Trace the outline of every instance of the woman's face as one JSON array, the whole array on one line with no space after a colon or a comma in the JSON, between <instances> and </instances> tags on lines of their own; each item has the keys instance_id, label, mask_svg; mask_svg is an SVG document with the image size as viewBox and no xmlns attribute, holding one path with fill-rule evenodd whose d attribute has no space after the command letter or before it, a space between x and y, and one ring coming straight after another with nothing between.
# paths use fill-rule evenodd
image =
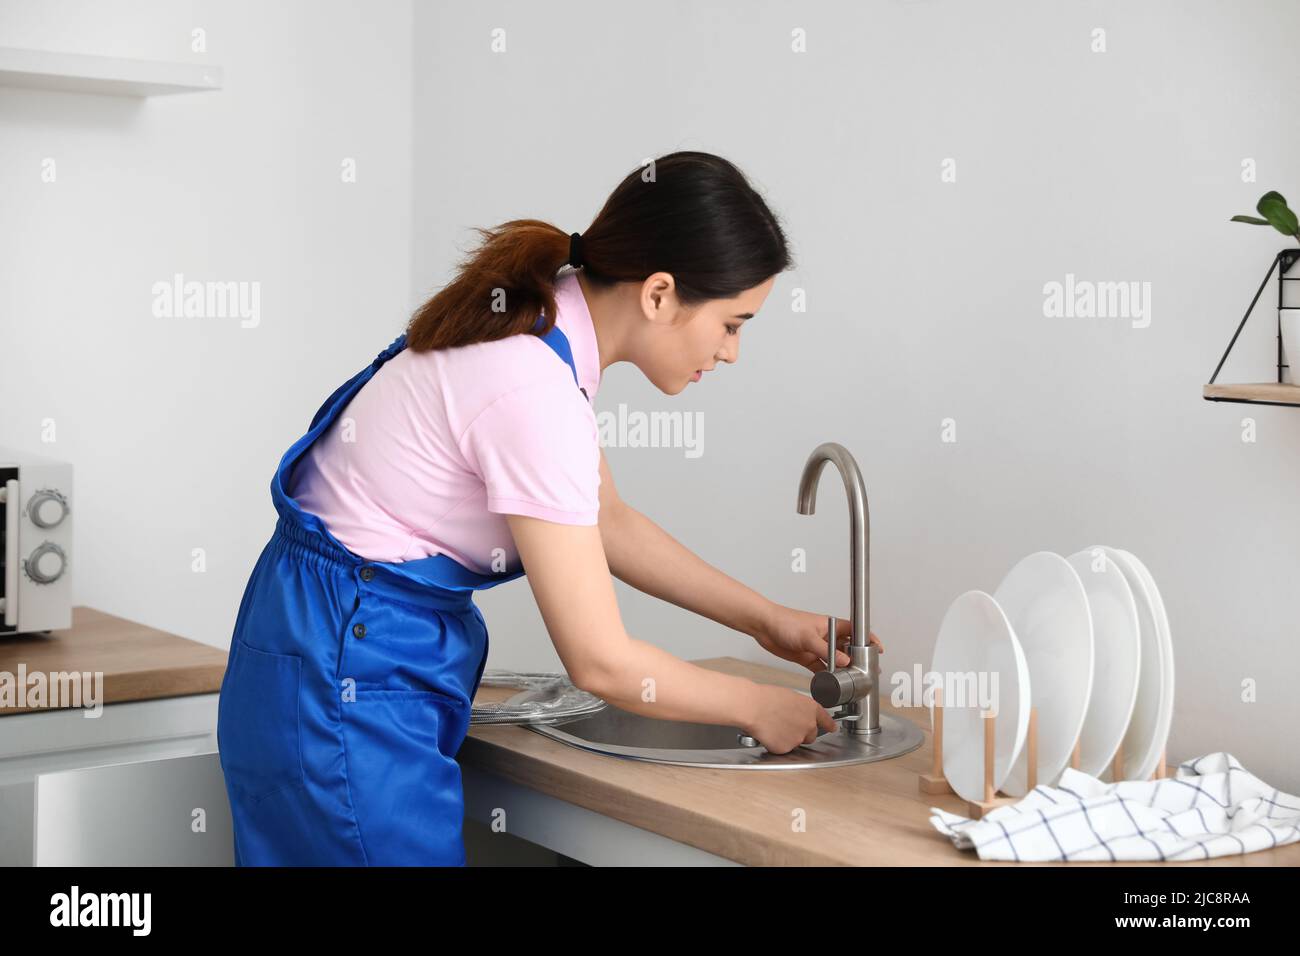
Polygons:
<instances>
[{"instance_id":1,"label":"woman's face","mask_svg":"<svg viewBox=\"0 0 1300 956\"><path fill-rule=\"evenodd\" d=\"M738 360L740 335L747 319L758 313L775 282L775 276L733 298L710 300L687 309L677 299L675 284L671 274L661 272L649 276L643 284L641 298L642 310L649 321L645 346L639 366L654 385L666 394L677 395L689 384L713 369L718 362L734 363Z\"/></svg>"}]
</instances>

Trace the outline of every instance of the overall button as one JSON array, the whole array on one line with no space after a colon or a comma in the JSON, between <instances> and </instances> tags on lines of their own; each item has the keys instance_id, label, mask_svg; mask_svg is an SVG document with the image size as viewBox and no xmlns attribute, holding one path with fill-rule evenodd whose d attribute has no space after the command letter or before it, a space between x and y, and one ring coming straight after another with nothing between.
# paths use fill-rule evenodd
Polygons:
<instances>
[{"instance_id":1,"label":"overall button","mask_svg":"<svg viewBox=\"0 0 1300 956\"><path fill-rule=\"evenodd\" d=\"M368 566L361 569L360 574L361 579L368 582L372 580L374 576L374 569Z\"/></svg>"},{"instance_id":2,"label":"overall button","mask_svg":"<svg viewBox=\"0 0 1300 956\"><path fill-rule=\"evenodd\" d=\"M358 623L354 625L353 630L354 635L359 638L364 638L367 629L363 623Z\"/></svg>"}]
</instances>

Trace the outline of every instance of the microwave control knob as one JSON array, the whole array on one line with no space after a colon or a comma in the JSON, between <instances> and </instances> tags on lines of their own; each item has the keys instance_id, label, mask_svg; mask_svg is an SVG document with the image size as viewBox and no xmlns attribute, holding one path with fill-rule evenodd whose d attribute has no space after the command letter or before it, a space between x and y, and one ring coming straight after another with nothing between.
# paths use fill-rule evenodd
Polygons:
<instances>
[{"instance_id":1,"label":"microwave control knob","mask_svg":"<svg viewBox=\"0 0 1300 956\"><path fill-rule=\"evenodd\" d=\"M58 545L47 541L39 545L24 562L24 568L29 578L37 584L49 584L61 577L67 565L66 553Z\"/></svg>"},{"instance_id":2,"label":"microwave control knob","mask_svg":"<svg viewBox=\"0 0 1300 956\"><path fill-rule=\"evenodd\" d=\"M66 497L54 489L41 489L36 492L29 501L27 510L31 521L39 527L47 529L55 527L70 513Z\"/></svg>"}]
</instances>

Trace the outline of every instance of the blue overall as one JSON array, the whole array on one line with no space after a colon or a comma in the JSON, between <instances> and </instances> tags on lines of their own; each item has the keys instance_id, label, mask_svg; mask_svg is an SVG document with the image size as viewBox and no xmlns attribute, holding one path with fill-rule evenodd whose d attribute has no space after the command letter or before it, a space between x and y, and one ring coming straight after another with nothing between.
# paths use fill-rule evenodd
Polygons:
<instances>
[{"instance_id":1,"label":"blue overall","mask_svg":"<svg viewBox=\"0 0 1300 956\"><path fill-rule=\"evenodd\" d=\"M306 512L286 492L295 464L384 363L406 347L405 333L324 401L306 432L284 455L270 484L278 521L252 572L239 607L219 699L217 740L232 814L236 865L464 865L462 777L455 757L469 729L471 704L486 665L489 635L472 593L522 576L523 566L497 574L476 573L444 554L398 563L365 560L343 546L316 515ZM568 341L557 325L543 339L578 377Z\"/></svg>"}]
</instances>

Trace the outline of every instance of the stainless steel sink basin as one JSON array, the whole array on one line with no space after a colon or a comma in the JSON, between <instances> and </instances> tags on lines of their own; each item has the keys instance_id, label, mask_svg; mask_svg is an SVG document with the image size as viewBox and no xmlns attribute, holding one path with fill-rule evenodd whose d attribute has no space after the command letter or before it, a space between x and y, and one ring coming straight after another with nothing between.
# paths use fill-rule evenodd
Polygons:
<instances>
[{"instance_id":1,"label":"stainless steel sink basin","mask_svg":"<svg viewBox=\"0 0 1300 956\"><path fill-rule=\"evenodd\" d=\"M773 754L744 736L743 731L728 726L662 720L643 716L609 705L596 713L549 723L524 724L534 732L569 745L599 754L658 763L709 768L772 770L846 766L890 758L915 750L923 742L922 730L910 721L890 714L880 714L880 732L869 739L839 731L822 733L814 744L803 744L786 754Z\"/></svg>"}]
</instances>

